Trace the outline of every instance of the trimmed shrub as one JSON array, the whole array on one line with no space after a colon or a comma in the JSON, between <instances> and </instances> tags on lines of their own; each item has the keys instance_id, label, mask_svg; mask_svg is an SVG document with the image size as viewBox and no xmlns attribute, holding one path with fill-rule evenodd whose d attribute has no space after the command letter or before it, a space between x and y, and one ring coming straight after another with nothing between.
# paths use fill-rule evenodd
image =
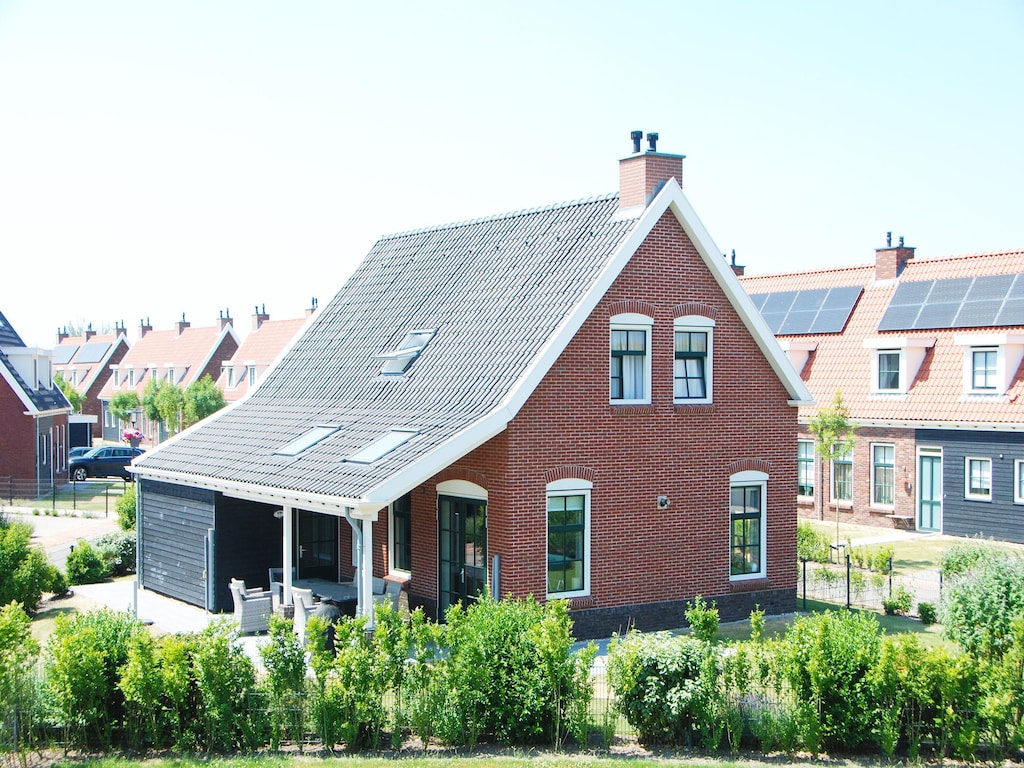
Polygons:
<instances>
[{"instance_id":1,"label":"trimmed shrub","mask_svg":"<svg viewBox=\"0 0 1024 768\"><path fill-rule=\"evenodd\" d=\"M884 610L887 615L906 614L911 610L913 602L913 595L903 585L899 585L893 589L889 597L882 600Z\"/></svg>"},{"instance_id":2,"label":"trimmed shrub","mask_svg":"<svg viewBox=\"0 0 1024 768\"><path fill-rule=\"evenodd\" d=\"M928 626L934 624L937 618L937 610L934 604L930 602L923 601L918 603L918 614L921 621L925 626Z\"/></svg>"},{"instance_id":3,"label":"trimmed shrub","mask_svg":"<svg viewBox=\"0 0 1024 768\"><path fill-rule=\"evenodd\" d=\"M116 577L130 574L136 572L136 537L135 530L106 533L96 540L96 546L109 574Z\"/></svg>"},{"instance_id":4,"label":"trimmed shrub","mask_svg":"<svg viewBox=\"0 0 1024 768\"><path fill-rule=\"evenodd\" d=\"M128 484L124 492L117 502L115 507L119 525L122 531L134 531L136 527L136 490L134 484Z\"/></svg>"},{"instance_id":5,"label":"trimmed shrub","mask_svg":"<svg viewBox=\"0 0 1024 768\"><path fill-rule=\"evenodd\" d=\"M79 540L66 559L66 566L68 582L73 585L95 583L103 581L110 575L110 570L98 551L85 540Z\"/></svg>"},{"instance_id":6,"label":"trimmed shrub","mask_svg":"<svg viewBox=\"0 0 1024 768\"><path fill-rule=\"evenodd\" d=\"M37 609L43 592L50 591L55 582L54 569L47 561L46 556L41 548L31 545L32 526L19 522L0 522L0 605L4 605L12 601L20 603L24 610L30 613Z\"/></svg>"},{"instance_id":7,"label":"trimmed shrub","mask_svg":"<svg viewBox=\"0 0 1024 768\"><path fill-rule=\"evenodd\" d=\"M826 534L815 529L810 523L799 520L797 530L797 548L798 558L823 563L828 563L830 555L830 538Z\"/></svg>"},{"instance_id":8,"label":"trimmed shrub","mask_svg":"<svg viewBox=\"0 0 1024 768\"><path fill-rule=\"evenodd\" d=\"M260 742L250 737L255 733L249 710L250 695L255 691L256 675L254 664L243 648L234 642L239 636L238 627L226 620L214 622L195 636L192 651L192 664L200 706L195 716L199 727L200 745L211 751L225 752L239 748L256 747Z\"/></svg>"},{"instance_id":9,"label":"trimmed shrub","mask_svg":"<svg viewBox=\"0 0 1024 768\"><path fill-rule=\"evenodd\" d=\"M34 686L33 671L39 650L38 642L32 637L30 620L19 604L12 602L0 609L0 722L7 727L0 728L0 752L14 752L20 749L31 730L31 718L24 717L18 718L17 713L33 712Z\"/></svg>"}]
</instances>

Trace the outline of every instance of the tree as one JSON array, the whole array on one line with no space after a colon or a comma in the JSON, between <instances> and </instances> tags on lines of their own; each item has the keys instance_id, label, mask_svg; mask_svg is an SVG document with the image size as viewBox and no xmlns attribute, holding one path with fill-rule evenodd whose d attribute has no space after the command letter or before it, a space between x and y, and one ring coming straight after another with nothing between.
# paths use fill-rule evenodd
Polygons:
<instances>
[{"instance_id":1,"label":"tree","mask_svg":"<svg viewBox=\"0 0 1024 768\"><path fill-rule=\"evenodd\" d=\"M183 413L185 404L185 396L181 388L171 382L163 381L156 387L156 393L154 399L154 404L159 416L159 420L163 423L168 432L172 434L179 432L182 426Z\"/></svg>"},{"instance_id":2,"label":"tree","mask_svg":"<svg viewBox=\"0 0 1024 768\"><path fill-rule=\"evenodd\" d=\"M848 412L843 402L841 391L837 390L830 406L820 410L810 422L808 429L815 438L816 451L823 466L852 452L855 440L854 435L857 425L850 420ZM836 504L836 545L840 544L839 525L839 504L837 499Z\"/></svg>"},{"instance_id":3,"label":"tree","mask_svg":"<svg viewBox=\"0 0 1024 768\"><path fill-rule=\"evenodd\" d=\"M133 391L118 392L111 400L109 406L110 413L118 420L124 422L130 422L140 405L138 395Z\"/></svg>"},{"instance_id":4,"label":"tree","mask_svg":"<svg viewBox=\"0 0 1024 768\"><path fill-rule=\"evenodd\" d=\"M77 391L73 385L64 378L62 372L58 371L53 378L54 382L61 391L72 407L74 413L80 413L85 399L83 395Z\"/></svg>"},{"instance_id":5,"label":"tree","mask_svg":"<svg viewBox=\"0 0 1024 768\"><path fill-rule=\"evenodd\" d=\"M194 382L187 387L184 394L185 403L184 412L184 426L188 426L201 420L224 407L226 402L222 391L218 388L210 375L206 374L199 380Z\"/></svg>"}]
</instances>

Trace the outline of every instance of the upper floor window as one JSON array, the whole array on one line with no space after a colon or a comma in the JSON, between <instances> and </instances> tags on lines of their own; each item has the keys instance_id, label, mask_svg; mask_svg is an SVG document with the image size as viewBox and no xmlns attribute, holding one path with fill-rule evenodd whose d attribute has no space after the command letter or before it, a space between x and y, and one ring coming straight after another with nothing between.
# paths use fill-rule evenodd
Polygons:
<instances>
[{"instance_id":1,"label":"upper floor window","mask_svg":"<svg viewBox=\"0 0 1024 768\"><path fill-rule=\"evenodd\" d=\"M175 372L173 367L169 367L167 370L167 381L173 383L175 382L175 378L174 374Z\"/></svg>"},{"instance_id":2,"label":"upper floor window","mask_svg":"<svg viewBox=\"0 0 1024 768\"><path fill-rule=\"evenodd\" d=\"M834 502L853 502L853 463L852 451L847 453L835 459L832 463L832 498Z\"/></svg>"},{"instance_id":3,"label":"upper floor window","mask_svg":"<svg viewBox=\"0 0 1024 768\"><path fill-rule=\"evenodd\" d=\"M610 341L611 356L610 365L610 401L615 404L646 404L651 402L651 371L650 342L653 320L643 315L635 314L621 314L611 318Z\"/></svg>"},{"instance_id":4,"label":"upper floor window","mask_svg":"<svg viewBox=\"0 0 1024 768\"><path fill-rule=\"evenodd\" d=\"M256 375L256 365L251 365L247 367L248 373L248 383L250 386L255 385L257 376Z\"/></svg>"},{"instance_id":5,"label":"upper floor window","mask_svg":"<svg viewBox=\"0 0 1024 768\"><path fill-rule=\"evenodd\" d=\"M235 367L231 366L226 367L227 381L227 387L232 388L235 386L234 381L234 368Z\"/></svg>"},{"instance_id":6,"label":"upper floor window","mask_svg":"<svg viewBox=\"0 0 1024 768\"><path fill-rule=\"evenodd\" d=\"M120 371L116 367L113 371L113 386L116 388L120 386Z\"/></svg>"},{"instance_id":7,"label":"upper floor window","mask_svg":"<svg viewBox=\"0 0 1024 768\"><path fill-rule=\"evenodd\" d=\"M997 353L995 349L973 349L971 357L972 390L996 390L996 373Z\"/></svg>"},{"instance_id":8,"label":"upper floor window","mask_svg":"<svg viewBox=\"0 0 1024 768\"><path fill-rule=\"evenodd\" d=\"M810 498L814 496L814 474L815 446L812 440L798 440L798 495Z\"/></svg>"},{"instance_id":9,"label":"upper floor window","mask_svg":"<svg viewBox=\"0 0 1024 768\"><path fill-rule=\"evenodd\" d=\"M127 387L135 387L135 373L133 368L129 368L128 370Z\"/></svg>"},{"instance_id":10,"label":"upper floor window","mask_svg":"<svg viewBox=\"0 0 1024 768\"><path fill-rule=\"evenodd\" d=\"M900 388L900 355L899 351L889 350L880 350L878 354L878 374L877 389L880 391L898 391Z\"/></svg>"},{"instance_id":11,"label":"upper floor window","mask_svg":"<svg viewBox=\"0 0 1024 768\"><path fill-rule=\"evenodd\" d=\"M766 572L766 497L767 475L761 472L745 471L733 475L730 479L730 577L735 579L763 577Z\"/></svg>"},{"instance_id":12,"label":"upper floor window","mask_svg":"<svg viewBox=\"0 0 1024 768\"><path fill-rule=\"evenodd\" d=\"M1014 502L1024 504L1024 459L1016 459L1014 466Z\"/></svg>"},{"instance_id":13,"label":"upper floor window","mask_svg":"<svg viewBox=\"0 0 1024 768\"><path fill-rule=\"evenodd\" d=\"M712 340L714 321L702 316L685 316L674 319L674 400L678 403L712 403Z\"/></svg>"},{"instance_id":14,"label":"upper floor window","mask_svg":"<svg viewBox=\"0 0 1024 768\"><path fill-rule=\"evenodd\" d=\"M965 457L965 497L969 499L990 501L992 497L991 472L991 458Z\"/></svg>"},{"instance_id":15,"label":"upper floor window","mask_svg":"<svg viewBox=\"0 0 1024 768\"><path fill-rule=\"evenodd\" d=\"M871 446L872 454L872 505L890 507L894 505L895 483L895 445L874 444Z\"/></svg>"},{"instance_id":16,"label":"upper floor window","mask_svg":"<svg viewBox=\"0 0 1024 768\"><path fill-rule=\"evenodd\" d=\"M590 591L590 498L592 483L581 479L566 479L549 483L547 487L547 595L562 598L588 595Z\"/></svg>"}]
</instances>

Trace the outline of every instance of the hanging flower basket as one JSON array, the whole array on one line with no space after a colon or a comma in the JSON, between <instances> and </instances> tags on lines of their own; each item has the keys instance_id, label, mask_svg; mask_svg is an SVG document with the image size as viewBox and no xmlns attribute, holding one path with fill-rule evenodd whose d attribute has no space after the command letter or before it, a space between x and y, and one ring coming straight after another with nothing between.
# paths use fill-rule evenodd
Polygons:
<instances>
[{"instance_id":1,"label":"hanging flower basket","mask_svg":"<svg viewBox=\"0 0 1024 768\"><path fill-rule=\"evenodd\" d=\"M144 434L139 429L128 429L124 431L123 436L124 440L130 444L133 448L138 446L145 438Z\"/></svg>"}]
</instances>

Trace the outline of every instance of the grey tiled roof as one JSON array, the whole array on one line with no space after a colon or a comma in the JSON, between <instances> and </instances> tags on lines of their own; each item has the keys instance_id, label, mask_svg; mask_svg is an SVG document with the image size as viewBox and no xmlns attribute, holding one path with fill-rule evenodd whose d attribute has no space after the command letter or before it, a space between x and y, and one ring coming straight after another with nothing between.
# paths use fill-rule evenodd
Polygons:
<instances>
[{"instance_id":1,"label":"grey tiled roof","mask_svg":"<svg viewBox=\"0 0 1024 768\"><path fill-rule=\"evenodd\" d=\"M54 386L48 389L36 389L36 382L26 382L4 352L0 348L0 365L3 365L35 408L40 411L47 411L70 407L68 401L58 387ZM0 347L15 347L24 348L26 345L1 312L0 314Z\"/></svg>"},{"instance_id":2,"label":"grey tiled roof","mask_svg":"<svg viewBox=\"0 0 1024 768\"><path fill-rule=\"evenodd\" d=\"M23 341L1 312L0 315L0 347L9 346L22 347L26 346Z\"/></svg>"},{"instance_id":3,"label":"grey tiled roof","mask_svg":"<svg viewBox=\"0 0 1024 768\"><path fill-rule=\"evenodd\" d=\"M358 498L499 406L562 321L587 292L637 220L616 218L618 197L611 196L395 235L380 240L341 290L247 400L138 460L144 475L147 469L186 473L228 482L343 498ZM375 356L395 350L409 331L435 328L437 333L403 376L380 375L382 361ZM417 430L417 436L373 465L355 464L343 460L394 428ZM318 424L340 424L339 431L296 457L276 455L275 451Z\"/></svg>"}]
</instances>

